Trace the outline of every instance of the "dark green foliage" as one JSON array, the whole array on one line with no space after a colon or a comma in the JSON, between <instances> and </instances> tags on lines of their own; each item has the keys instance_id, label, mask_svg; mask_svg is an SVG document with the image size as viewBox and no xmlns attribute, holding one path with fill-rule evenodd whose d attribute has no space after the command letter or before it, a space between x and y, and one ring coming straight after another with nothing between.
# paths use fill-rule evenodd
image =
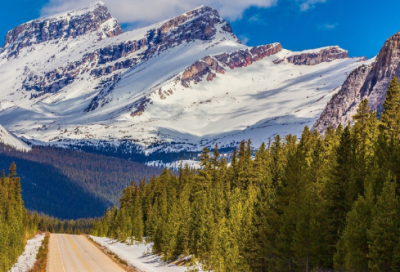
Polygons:
<instances>
[{"instance_id":1,"label":"dark green foliage","mask_svg":"<svg viewBox=\"0 0 400 272\"><path fill-rule=\"evenodd\" d=\"M121 159L66 149L45 147L35 147L29 152L20 152L0 144L0 167L7 167L14 161L19 167L18 174L22 179L22 194L26 207L30 210L38 211L61 219L74 219L88 217L100 217L106 209L116 203L121 195L121 191L134 180L140 180L145 176L148 180L151 176L160 174L160 169Z\"/></svg>"},{"instance_id":2,"label":"dark green foliage","mask_svg":"<svg viewBox=\"0 0 400 272\"><path fill-rule=\"evenodd\" d=\"M300 140L288 134L284 140L278 136L267 146L263 143L253 157L250 141L243 141L233 155L230 167L216 149L212 153L205 147L200 158L202 168L196 171L184 167L177 174L165 169L160 176L154 177L147 183L142 181L139 187L135 183L126 188L120 201L121 208L108 209L102 220L94 223L92 234L112 237L132 243L140 241L143 234L153 244L153 252L162 255L165 261L171 261L182 255L190 255L208 271L289 271L400 271L400 210L398 177L400 157L400 142L396 133L389 137L387 131L396 125L384 125L380 128L381 123L395 124L399 114L384 114L380 123L375 112L370 112L367 100L362 100L354 119L354 125L328 129L324 138L305 127ZM385 103L385 110L397 109L400 102L394 89L387 97L395 102Z\"/></svg>"},{"instance_id":3,"label":"dark green foliage","mask_svg":"<svg viewBox=\"0 0 400 272\"><path fill-rule=\"evenodd\" d=\"M38 218L28 213L24 206L21 196L21 191L20 180L16 175L16 167L15 163L11 163L9 175L6 178L4 170L0 182L0 272L7 272L16 262L20 254L24 251L26 239L34 234L37 228Z\"/></svg>"}]
</instances>

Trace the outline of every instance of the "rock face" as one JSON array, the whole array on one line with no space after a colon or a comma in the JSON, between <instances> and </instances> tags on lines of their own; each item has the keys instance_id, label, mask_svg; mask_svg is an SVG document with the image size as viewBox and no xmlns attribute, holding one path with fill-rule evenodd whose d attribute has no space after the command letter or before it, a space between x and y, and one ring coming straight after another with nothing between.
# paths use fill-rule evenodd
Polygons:
<instances>
[{"instance_id":1,"label":"rock face","mask_svg":"<svg viewBox=\"0 0 400 272\"><path fill-rule=\"evenodd\" d=\"M277 43L255 47L245 50L240 50L229 54L227 53L214 56L208 56L199 61L196 62L185 70L181 77L181 84L188 88L191 81L196 83L200 82L205 75L207 75L207 81L212 81L216 76L216 74L225 74L225 68L228 67L231 69L245 67L266 57L267 56L275 55L282 50L282 45Z\"/></svg>"},{"instance_id":2,"label":"rock face","mask_svg":"<svg viewBox=\"0 0 400 272\"><path fill-rule=\"evenodd\" d=\"M383 108L383 104L386 97L386 92L391 80L395 74L400 77L400 31L387 40L377 56L375 61L370 67L362 66L351 73L346 81L337 95L333 97L326 107L318 121L314 124L313 128L323 133L330 126L337 127L339 123L345 126L348 122L352 122L351 118L355 113L360 101L364 99L368 99L371 110L377 111L379 116Z\"/></svg>"},{"instance_id":3,"label":"rock face","mask_svg":"<svg viewBox=\"0 0 400 272\"><path fill-rule=\"evenodd\" d=\"M394 75L400 76L400 31L387 40L376 58L376 60L367 78L361 91L362 98L366 98L369 100L369 104L372 110L376 110L379 113L382 109L383 103L386 97L386 91Z\"/></svg>"},{"instance_id":4,"label":"rock face","mask_svg":"<svg viewBox=\"0 0 400 272\"><path fill-rule=\"evenodd\" d=\"M83 14L80 12L75 13L72 11L65 16L56 17L54 16L47 18L36 20L23 24L8 32L5 39L5 43L2 50L9 50L9 57L17 56L20 49L36 44L52 40L73 38L79 36L84 35L90 32L99 31L98 35L99 39L118 35L122 33L122 29L117 20L112 17L108 11L107 7L100 2L89 6Z\"/></svg>"},{"instance_id":5,"label":"rock face","mask_svg":"<svg viewBox=\"0 0 400 272\"><path fill-rule=\"evenodd\" d=\"M357 107L361 100L361 95L360 91L368 75L371 70L371 66L362 65L351 73L342 86L338 93L334 95L322 113L320 117L314 125L312 129L324 134L328 127L332 127L336 128L340 124L347 126L348 122L352 122L352 117L356 112Z\"/></svg>"},{"instance_id":6,"label":"rock face","mask_svg":"<svg viewBox=\"0 0 400 272\"><path fill-rule=\"evenodd\" d=\"M297 65L315 65L319 64L323 62L330 62L334 60L348 58L348 52L336 46L333 47L329 47L302 53L301 54L297 54L287 57L287 62Z\"/></svg>"}]
</instances>

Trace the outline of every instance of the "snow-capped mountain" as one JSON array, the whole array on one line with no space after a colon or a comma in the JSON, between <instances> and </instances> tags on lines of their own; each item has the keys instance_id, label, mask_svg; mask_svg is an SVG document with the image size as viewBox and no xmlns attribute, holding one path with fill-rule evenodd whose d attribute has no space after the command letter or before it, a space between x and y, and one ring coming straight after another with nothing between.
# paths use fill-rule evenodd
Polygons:
<instances>
[{"instance_id":1,"label":"snow-capped mountain","mask_svg":"<svg viewBox=\"0 0 400 272\"><path fill-rule=\"evenodd\" d=\"M0 143L10 146L18 150L23 151L27 151L31 150L30 146L29 146L14 135L8 131L2 126L0 124Z\"/></svg>"},{"instance_id":2,"label":"snow-capped mountain","mask_svg":"<svg viewBox=\"0 0 400 272\"><path fill-rule=\"evenodd\" d=\"M349 58L346 51L336 46L298 52L283 49L279 43L250 47L240 43L228 23L213 8L202 6L177 17L146 27L123 33L118 21L111 16L103 3L98 2L86 8L42 18L21 25L7 33L5 44L0 50L0 123L15 134L35 144L47 144L71 147L90 147L98 150L105 149L126 154L149 154L185 151L200 151L203 146L212 146L216 143L223 148L232 147L243 139L251 138L255 146L277 134L300 133L305 125L312 126L323 110L326 104L338 90L351 72L362 65L369 65L371 61L360 58Z\"/></svg>"}]
</instances>

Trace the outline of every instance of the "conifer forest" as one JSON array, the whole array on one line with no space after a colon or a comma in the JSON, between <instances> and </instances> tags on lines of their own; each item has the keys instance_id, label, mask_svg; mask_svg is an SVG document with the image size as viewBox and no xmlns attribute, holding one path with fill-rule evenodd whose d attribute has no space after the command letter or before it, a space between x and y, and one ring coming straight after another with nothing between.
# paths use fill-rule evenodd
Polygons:
<instances>
[{"instance_id":1,"label":"conifer forest","mask_svg":"<svg viewBox=\"0 0 400 272\"><path fill-rule=\"evenodd\" d=\"M21 196L21 188L20 179L16 175L16 164L11 164L7 177L3 169L0 181L0 272L5 272L9 270L17 260L24 250L25 246L26 240L34 235L37 230L38 218L30 214L25 208Z\"/></svg>"},{"instance_id":2,"label":"conifer forest","mask_svg":"<svg viewBox=\"0 0 400 272\"><path fill-rule=\"evenodd\" d=\"M124 189L119 208L115 207L107 211L102 219L94 223L92 235L105 236L132 243L145 239L154 243L153 252L162 255L165 261L173 260L182 255L187 256L192 255L192 261L199 261L205 270L224 271L400 271L400 91L398 80L394 77L387 92L387 97L380 115L370 111L367 99L361 102L352 124L329 129L324 136L305 127L300 139L289 134L283 138L278 135L271 141L261 145L254 154L249 141L243 141L234 153L231 163L220 157L217 146L211 151L205 147L201 155L201 169L195 170L182 166L178 173L165 169L160 176L154 177L147 183L134 184Z\"/></svg>"}]
</instances>

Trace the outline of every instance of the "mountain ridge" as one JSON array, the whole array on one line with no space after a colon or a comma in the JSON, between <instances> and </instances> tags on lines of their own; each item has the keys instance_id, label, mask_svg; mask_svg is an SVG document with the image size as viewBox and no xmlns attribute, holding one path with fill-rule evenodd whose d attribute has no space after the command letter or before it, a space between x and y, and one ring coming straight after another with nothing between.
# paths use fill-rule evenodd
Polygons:
<instances>
[{"instance_id":1,"label":"mountain ridge","mask_svg":"<svg viewBox=\"0 0 400 272\"><path fill-rule=\"evenodd\" d=\"M324 105L343 83L350 72L365 62L364 58L349 58L347 51L335 46L297 52L284 49L279 43L251 47L241 44L229 24L213 8L202 6L178 16L150 26L122 33L119 25L110 27L107 22L117 22L109 13L105 5L95 5L88 12L68 17L68 12L43 21L69 18L67 24L43 39L31 31L13 36L21 45L10 43L0 50L0 76L6 78L4 86L0 88L0 123L30 143L40 145L50 145L74 148L113 149L126 148L125 153L149 155L156 152L199 152L203 145L212 146L217 142L221 148L231 148L244 138L251 138L256 145L276 134L299 134L305 124L313 125ZM86 30L79 24L91 13L92 22ZM109 28L103 28L104 20Z\"/></svg>"}]
</instances>

